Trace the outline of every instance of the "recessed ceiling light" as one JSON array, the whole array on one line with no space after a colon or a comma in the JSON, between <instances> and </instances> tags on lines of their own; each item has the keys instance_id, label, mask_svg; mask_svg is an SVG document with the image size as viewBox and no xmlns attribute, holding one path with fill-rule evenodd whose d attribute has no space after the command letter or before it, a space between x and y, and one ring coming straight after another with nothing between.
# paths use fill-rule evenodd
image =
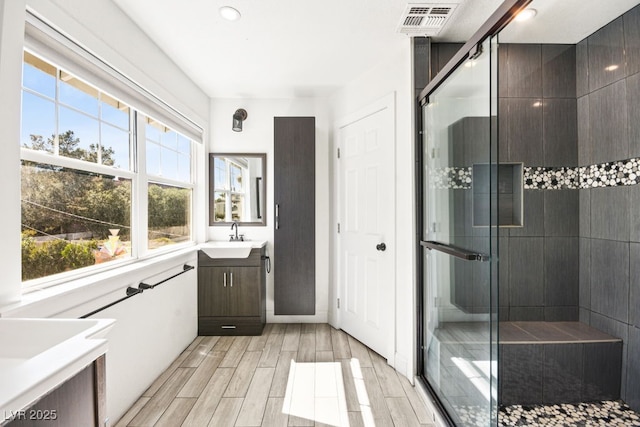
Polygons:
<instances>
[{"instance_id":1,"label":"recessed ceiling light","mask_svg":"<svg viewBox=\"0 0 640 427\"><path fill-rule=\"evenodd\" d=\"M220 15L225 19L230 21L234 21L239 20L241 16L240 12L236 9L232 7L228 6L224 6L219 9L219 11Z\"/></svg>"},{"instance_id":2,"label":"recessed ceiling light","mask_svg":"<svg viewBox=\"0 0 640 427\"><path fill-rule=\"evenodd\" d=\"M536 9L528 8L527 8L518 13L515 18L516 21L520 22L528 20L534 17L537 13Z\"/></svg>"}]
</instances>

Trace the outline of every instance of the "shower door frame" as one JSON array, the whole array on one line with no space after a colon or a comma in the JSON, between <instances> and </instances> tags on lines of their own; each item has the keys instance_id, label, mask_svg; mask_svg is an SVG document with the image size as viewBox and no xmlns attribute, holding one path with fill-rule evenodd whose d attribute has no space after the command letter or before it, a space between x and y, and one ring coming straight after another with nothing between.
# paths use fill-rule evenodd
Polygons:
<instances>
[{"instance_id":1,"label":"shower door frame","mask_svg":"<svg viewBox=\"0 0 640 427\"><path fill-rule=\"evenodd\" d=\"M423 222L424 214L423 199L424 195L423 176L424 167L423 158L423 137L425 133L423 115L423 106L428 103L429 96L445 82L469 57L474 55L484 41L496 35L508 24L513 20L518 13L527 7L533 0L505 0L479 29L457 52L434 77L431 73L431 58L429 58L429 82L419 94L415 111L416 128L415 145L416 236L415 240L416 266L416 343L417 379L427 391L432 402L439 412L444 422L451 426L456 426L452 418L426 379L426 370L423 353L426 348L424 340L424 259L424 249L420 243L424 235L424 226Z\"/></svg>"}]
</instances>

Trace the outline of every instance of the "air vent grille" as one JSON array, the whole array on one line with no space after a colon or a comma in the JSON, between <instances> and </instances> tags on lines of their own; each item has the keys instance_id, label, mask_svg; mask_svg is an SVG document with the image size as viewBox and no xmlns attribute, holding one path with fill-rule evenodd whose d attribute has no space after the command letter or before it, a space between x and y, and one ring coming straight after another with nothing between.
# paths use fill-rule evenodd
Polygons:
<instances>
[{"instance_id":1,"label":"air vent grille","mask_svg":"<svg viewBox=\"0 0 640 427\"><path fill-rule=\"evenodd\" d=\"M409 14L413 15L415 14L419 14L426 15L428 12L429 14L430 8L428 7L411 7Z\"/></svg>"},{"instance_id":2,"label":"air vent grille","mask_svg":"<svg viewBox=\"0 0 640 427\"><path fill-rule=\"evenodd\" d=\"M419 36L436 36L442 30L453 14L458 4L446 3L448 4L439 3L437 4L408 4L403 14L399 25L398 32L410 35Z\"/></svg>"},{"instance_id":3,"label":"air vent grille","mask_svg":"<svg viewBox=\"0 0 640 427\"><path fill-rule=\"evenodd\" d=\"M423 16L407 16L404 22L404 26L420 26L424 18Z\"/></svg>"}]
</instances>

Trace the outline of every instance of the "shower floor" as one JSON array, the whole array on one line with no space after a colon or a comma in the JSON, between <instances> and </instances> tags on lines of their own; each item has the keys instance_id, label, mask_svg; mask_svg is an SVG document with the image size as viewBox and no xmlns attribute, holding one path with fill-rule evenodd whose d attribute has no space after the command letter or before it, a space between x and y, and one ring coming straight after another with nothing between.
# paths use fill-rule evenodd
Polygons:
<instances>
[{"instance_id":1,"label":"shower floor","mask_svg":"<svg viewBox=\"0 0 640 427\"><path fill-rule=\"evenodd\" d=\"M602 402L548 405L534 405L530 406L514 405L500 408L498 427L525 426L574 427L603 426L640 426L640 415L631 409L621 401L600 401Z\"/></svg>"}]
</instances>

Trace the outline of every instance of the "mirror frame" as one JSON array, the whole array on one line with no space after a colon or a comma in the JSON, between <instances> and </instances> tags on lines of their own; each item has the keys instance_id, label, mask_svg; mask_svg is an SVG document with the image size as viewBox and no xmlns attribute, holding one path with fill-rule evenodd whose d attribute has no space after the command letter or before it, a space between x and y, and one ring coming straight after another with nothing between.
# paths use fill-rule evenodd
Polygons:
<instances>
[{"instance_id":1,"label":"mirror frame","mask_svg":"<svg viewBox=\"0 0 640 427\"><path fill-rule=\"evenodd\" d=\"M209 188L208 192L209 200L209 226L230 226L234 222L215 222L213 217L214 207L214 198L215 188L214 181L215 177L214 168L214 158L219 157L244 157L261 159L262 168L263 174L261 182L261 190L259 193L259 205L261 212L261 221L238 221L237 224L244 226L266 226L267 222L267 195L266 197L267 189L267 170L266 153L209 153L209 163L208 167L209 171Z\"/></svg>"}]
</instances>

